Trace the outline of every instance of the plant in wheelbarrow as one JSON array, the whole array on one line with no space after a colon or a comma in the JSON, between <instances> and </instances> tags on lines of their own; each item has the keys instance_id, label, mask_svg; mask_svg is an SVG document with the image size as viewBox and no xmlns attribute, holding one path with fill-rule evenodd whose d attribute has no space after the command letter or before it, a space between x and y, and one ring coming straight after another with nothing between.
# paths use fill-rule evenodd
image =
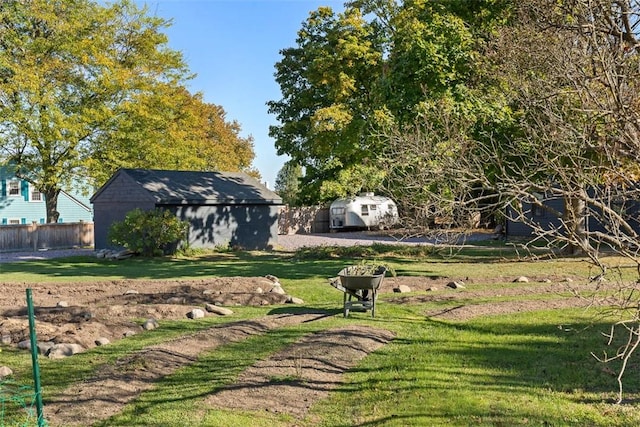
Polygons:
<instances>
[{"instance_id":1,"label":"plant in wheelbarrow","mask_svg":"<svg viewBox=\"0 0 640 427\"><path fill-rule=\"evenodd\" d=\"M383 265L362 264L349 266L344 268L338 273L338 277L331 281L332 285L343 292L343 309L344 317L348 317L350 311L366 311L371 310L371 316L375 318L375 306L377 298L377 292L381 285L387 271L387 267Z\"/></svg>"}]
</instances>

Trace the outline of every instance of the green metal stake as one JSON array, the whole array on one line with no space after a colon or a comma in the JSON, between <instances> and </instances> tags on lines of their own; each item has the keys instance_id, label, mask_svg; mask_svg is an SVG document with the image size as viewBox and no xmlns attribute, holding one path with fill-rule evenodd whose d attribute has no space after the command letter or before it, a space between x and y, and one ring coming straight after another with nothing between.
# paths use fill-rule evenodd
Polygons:
<instances>
[{"instance_id":1,"label":"green metal stake","mask_svg":"<svg viewBox=\"0 0 640 427\"><path fill-rule=\"evenodd\" d=\"M38 427L45 427L45 422L43 412L43 405L40 380L40 373L38 361L38 353L36 333L34 307L32 297L32 289L27 287L26 292L30 334L30 338L32 361L32 367L34 382L38 423Z\"/></svg>"}]
</instances>

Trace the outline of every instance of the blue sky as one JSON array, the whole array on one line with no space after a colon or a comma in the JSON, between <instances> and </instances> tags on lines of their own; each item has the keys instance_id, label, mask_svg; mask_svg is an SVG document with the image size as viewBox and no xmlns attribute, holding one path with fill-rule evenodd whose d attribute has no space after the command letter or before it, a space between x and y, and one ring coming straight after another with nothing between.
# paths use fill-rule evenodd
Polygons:
<instances>
[{"instance_id":1,"label":"blue sky","mask_svg":"<svg viewBox=\"0 0 640 427\"><path fill-rule=\"evenodd\" d=\"M198 76L188 84L191 92L202 92L206 102L221 105L227 113L226 119L239 121L243 136L253 135L256 158L253 165L260 171L263 180L273 189L275 177L287 158L283 156L277 156L274 142L268 135L269 125L276 124L275 117L267 113L266 101L278 100L281 96L278 84L274 80L274 64L281 58L279 53L281 49L294 46L298 31L310 12L321 6L330 6L336 11L342 11L343 0L139 0L138 5L147 5L149 14L173 20L173 24L167 31L170 47L182 52L191 71Z\"/></svg>"}]
</instances>

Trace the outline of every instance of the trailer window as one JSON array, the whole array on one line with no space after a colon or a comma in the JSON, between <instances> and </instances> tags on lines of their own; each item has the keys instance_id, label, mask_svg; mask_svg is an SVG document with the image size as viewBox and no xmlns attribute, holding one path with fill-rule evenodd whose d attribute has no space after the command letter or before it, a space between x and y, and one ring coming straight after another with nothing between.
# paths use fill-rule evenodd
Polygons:
<instances>
[{"instance_id":1,"label":"trailer window","mask_svg":"<svg viewBox=\"0 0 640 427\"><path fill-rule=\"evenodd\" d=\"M368 216L369 214L368 205L362 205L361 210L361 215L364 216Z\"/></svg>"},{"instance_id":2,"label":"trailer window","mask_svg":"<svg viewBox=\"0 0 640 427\"><path fill-rule=\"evenodd\" d=\"M372 211L378 210L377 209L377 205L369 205L369 209Z\"/></svg>"},{"instance_id":3,"label":"trailer window","mask_svg":"<svg viewBox=\"0 0 640 427\"><path fill-rule=\"evenodd\" d=\"M345 208L343 207L336 207L332 208L332 214L337 215L343 215L345 212Z\"/></svg>"}]
</instances>

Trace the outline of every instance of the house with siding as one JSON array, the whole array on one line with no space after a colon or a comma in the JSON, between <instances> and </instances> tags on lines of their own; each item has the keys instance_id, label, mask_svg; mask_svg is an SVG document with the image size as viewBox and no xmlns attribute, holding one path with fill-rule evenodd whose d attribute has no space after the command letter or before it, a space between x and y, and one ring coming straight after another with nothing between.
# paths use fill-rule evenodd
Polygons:
<instances>
[{"instance_id":1,"label":"house with siding","mask_svg":"<svg viewBox=\"0 0 640 427\"><path fill-rule=\"evenodd\" d=\"M244 173L133 169L119 169L91 198L94 210L95 249L109 248L108 235L109 229L114 222L123 220L129 212L137 208L144 211L158 208L168 210L180 219L189 223L188 242L191 248L239 247L245 249L271 249L277 244L279 211L283 206L281 198L254 178Z\"/></svg>"},{"instance_id":2,"label":"house with siding","mask_svg":"<svg viewBox=\"0 0 640 427\"><path fill-rule=\"evenodd\" d=\"M0 225L9 225L30 224L34 222L42 224L46 222L46 209L44 195L40 192L27 181L16 177L13 171L8 166L0 166ZM58 210L60 214L58 222L62 223L85 222L93 222L93 212L88 195L84 195L79 191L61 191L58 200Z\"/></svg>"}]
</instances>

